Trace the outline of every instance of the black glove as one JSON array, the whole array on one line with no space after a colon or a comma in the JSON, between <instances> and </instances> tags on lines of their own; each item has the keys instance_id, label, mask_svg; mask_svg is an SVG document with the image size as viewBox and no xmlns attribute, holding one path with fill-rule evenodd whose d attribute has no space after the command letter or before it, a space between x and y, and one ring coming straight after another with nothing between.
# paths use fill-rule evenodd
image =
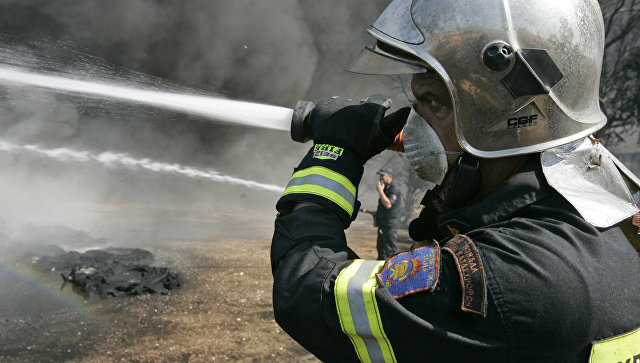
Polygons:
<instances>
[{"instance_id":1,"label":"black glove","mask_svg":"<svg viewBox=\"0 0 640 363\"><path fill-rule=\"evenodd\" d=\"M384 114L391 104L391 100L383 95L375 94L365 100L357 102L338 97L324 99L318 102L309 115L313 138L315 144L328 144L343 147L355 153L360 159L364 163L393 143L395 137L404 127L410 108L404 108L384 118Z\"/></svg>"},{"instance_id":2,"label":"black glove","mask_svg":"<svg viewBox=\"0 0 640 363\"><path fill-rule=\"evenodd\" d=\"M392 144L396 135L402 130L410 109L405 108L384 118L384 114L391 104L390 99L381 95L374 95L365 100L357 102L338 97L324 99L318 102L309 115L314 144L295 171L286 189L276 206L279 212L287 214L298 202L310 202L324 206L340 217L346 229L350 223L357 215L360 204L357 200L357 190L363 171L363 163Z\"/></svg>"}]
</instances>

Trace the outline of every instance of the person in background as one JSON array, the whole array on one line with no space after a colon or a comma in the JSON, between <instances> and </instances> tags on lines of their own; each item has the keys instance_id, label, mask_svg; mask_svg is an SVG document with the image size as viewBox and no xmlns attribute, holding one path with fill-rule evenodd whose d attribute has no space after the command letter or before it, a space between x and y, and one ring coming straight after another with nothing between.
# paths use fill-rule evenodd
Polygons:
<instances>
[{"instance_id":1,"label":"person in background","mask_svg":"<svg viewBox=\"0 0 640 363\"><path fill-rule=\"evenodd\" d=\"M397 230L400 217L400 198L401 194L399 187L393 183L393 173L391 168L387 167L383 167L377 173L380 178L376 186L379 197L377 209L375 215L375 220L377 228L377 240L376 247L378 254L377 260L386 260L398 252L397 235Z\"/></svg>"}]
</instances>

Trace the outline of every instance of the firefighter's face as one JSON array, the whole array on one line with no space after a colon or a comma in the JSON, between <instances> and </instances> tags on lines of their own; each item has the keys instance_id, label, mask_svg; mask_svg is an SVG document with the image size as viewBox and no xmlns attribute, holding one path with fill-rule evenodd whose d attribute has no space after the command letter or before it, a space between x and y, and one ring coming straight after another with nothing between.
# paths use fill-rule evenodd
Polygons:
<instances>
[{"instance_id":1,"label":"firefighter's face","mask_svg":"<svg viewBox=\"0 0 640 363\"><path fill-rule=\"evenodd\" d=\"M379 175L380 182L386 185L390 184L392 179L392 178L391 174L387 174L383 175Z\"/></svg>"},{"instance_id":2,"label":"firefighter's face","mask_svg":"<svg viewBox=\"0 0 640 363\"><path fill-rule=\"evenodd\" d=\"M436 74L431 72L414 75L411 84L412 92L416 100L415 109L417 113L429 123L436 133L447 151L463 151L457 140L455 132L454 114L452 106L452 102L445 84ZM457 157L456 155L449 155L448 160L450 165L454 164Z\"/></svg>"}]
</instances>

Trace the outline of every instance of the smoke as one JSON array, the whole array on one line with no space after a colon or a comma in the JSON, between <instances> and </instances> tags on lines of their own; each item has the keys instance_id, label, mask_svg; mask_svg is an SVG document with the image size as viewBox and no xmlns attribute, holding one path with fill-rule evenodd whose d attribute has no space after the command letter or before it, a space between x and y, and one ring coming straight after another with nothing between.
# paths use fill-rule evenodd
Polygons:
<instances>
[{"instance_id":1,"label":"smoke","mask_svg":"<svg viewBox=\"0 0 640 363\"><path fill-rule=\"evenodd\" d=\"M84 79L116 79L123 83L165 90L196 90L200 93L290 107L299 99L315 100L334 95L363 98L373 93L388 93L388 82L383 78L349 74L343 70L370 39L364 31L389 2L381 0L338 1L284 0L254 1L194 0L190 1L150 0L77 1L5 0L0 3L0 61L34 70L79 76ZM68 148L88 151L96 155L105 152L124 153L137 160L148 158L168 164L186 165L264 184L285 186L293 169L309 146L292 142L286 132L248 129L243 127L211 124L204 119L132 104L95 100L34 89L0 85L0 138L17 145L37 144L45 149ZM126 203L165 205L213 204L220 207L246 205L263 210L272 217L277 194L209 181L110 169L87 165L69 165L24 155L0 153L0 197L5 203L0 214L20 218L23 222L58 223L93 232L102 217L81 206ZM164 224L161 216L147 223ZM395 106L404 106L401 94ZM389 157L377 157L378 162L385 162Z\"/></svg>"},{"instance_id":2,"label":"smoke","mask_svg":"<svg viewBox=\"0 0 640 363\"><path fill-rule=\"evenodd\" d=\"M365 42L370 42L364 31L389 1L353 1L347 3L335 0L317 1L276 0L266 1L238 0L234 1L210 0L181 1L141 0L136 1L120 0L105 2L92 0L83 2L34 0L18 1L4 1L0 6L2 11L0 28L23 39L64 41L77 46L86 52L123 68L151 74L184 84L201 86L233 97L291 106L303 96L322 90L321 97L344 91L352 83L363 85L362 76L346 74L343 70L358 53ZM351 96L366 96L368 89L355 90Z\"/></svg>"}]
</instances>

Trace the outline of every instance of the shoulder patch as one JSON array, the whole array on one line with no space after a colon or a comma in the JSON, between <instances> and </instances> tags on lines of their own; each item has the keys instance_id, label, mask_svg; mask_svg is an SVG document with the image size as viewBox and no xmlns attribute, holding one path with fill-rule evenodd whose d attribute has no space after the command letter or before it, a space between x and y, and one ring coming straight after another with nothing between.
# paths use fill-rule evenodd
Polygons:
<instances>
[{"instance_id":1,"label":"shoulder patch","mask_svg":"<svg viewBox=\"0 0 640 363\"><path fill-rule=\"evenodd\" d=\"M436 285L439 277L440 259L440 247L435 241L432 245L418 248L410 251L400 253L387 260L381 271L376 275L380 284L386 287L395 298L399 298L419 291L432 290Z\"/></svg>"},{"instance_id":2,"label":"shoulder patch","mask_svg":"<svg viewBox=\"0 0 640 363\"><path fill-rule=\"evenodd\" d=\"M442 249L449 252L453 256L460 274L460 279L462 290L462 297L461 310L479 315L486 316L487 302L487 297L485 280L483 266L480 256L474 244L471 239L464 235L457 235L445 243Z\"/></svg>"}]
</instances>

